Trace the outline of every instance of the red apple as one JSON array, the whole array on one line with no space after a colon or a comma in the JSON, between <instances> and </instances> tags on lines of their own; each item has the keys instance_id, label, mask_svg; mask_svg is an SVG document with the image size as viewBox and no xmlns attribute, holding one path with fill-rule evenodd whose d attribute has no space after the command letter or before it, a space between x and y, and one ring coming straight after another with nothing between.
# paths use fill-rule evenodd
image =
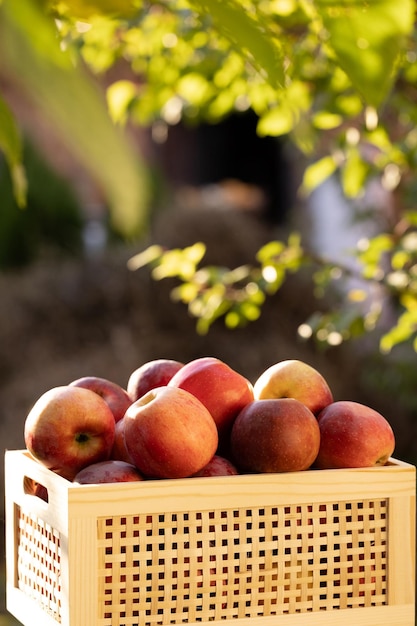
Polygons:
<instances>
[{"instance_id":1,"label":"red apple","mask_svg":"<svg viewBox=\"0 0 417 626\"><path fill-rule=\"evenodd\" d=\"M125 389L116 383L108 379L95 376L85 376L68 383L72 386L82 387L93 391L104 399L112 411L115 421L117 422L123 417L126 410L132 402Z\"/></svg>"},{"instance_id":2,"label":"red apple","mask_svg":"<svg viewBox=\"0 0 417 626\"><path fill-rule=\"evenodd\" d=\"M113 445L115 426L114 416L107 403L96 392L80 387L67 385L52 388L44 393L35 403L26 418L24 428L25 445L32 456L52 470L71 480L80 469L92 463L108 459Z\"/></svg>"},{"instance_id":3,"label":"red apple","mask_svg":"<svg viewBox=\"0 0 417 626\"><path fill-rule=\"evenodd\" d=\"M165 358L161 358L146 362L132 372L128 380L127 387L127 392L132 402L135 401L152 389L162 386L166 386L170 380L174 375L184 364L179 361Z\"/></svg>"},{"instance_id":4,"label":"red apple","mask_svg":"<svg viewBox=\"0 0 417 626\"><path fill-rule=\"evenodd\" d=\"M49 502L49 496L47 488L43 485L39 483L36 483L35 492L34 490L34 495L38 497L46 502Z\"/></svg>"},{"instance_id":5,"label":"red apple","mask_svg":"<svg viewBox=\"0 0 417 626\"><path fill-rule=\"evenodd\" d=\"M25 493L38 497L48 503L49 496L47 488L43 485L35 480L25 476L24 483L24 489Z\"/></svg>"},{"instance_id":6,"label":"red apple","mask_svg":"<svg viewBox=\"0 0 417 626\"><path fill-rule=\"evenodd\" d=\"M333 397L332 392L327 382L320 372L308 364L302 361L294 359L279 361L266 369L258 378L254 384L254 393L255 399L294 398L305 404L316 416L325 406L333 402Z\"/></svg>"},{"instance_id":7,"label":"red apple","mask_svg":"<svg viewBox=\"0 0 417 626\"><path fill-rule=\"evenodd\" d=\"M321 436L320 449L315 464L320 469L359 467L369 467L386 464L395 449L395 436L389 423L383 415L366 405L352 401L337 401L324 408L317 417Z\"/></svg>"},{"instance_id":8,"label":"red apple","mask_svg":"<svg viewBox=\"0 0 417 626\"><path fill-rule=\"evenodd\" d=\"M143 481L144 478L133 464L118 460L108 460L91 464L78 472L72 481L81 484L95 484L121 482L130 482Z\"/></svg>"},{"instance_id":9,"label":"red apple","mask_svg":"<svg viewBox=\"0 0 417 626\"><path fill-rule=\"evenodd\" d=\"M204 477L219 476L236 475L239 473L237 469L231 461L219 455L214 455L207 465L199 471L192 476L195 477Z\"/></svg>"},{"instance_id":10,"label":"red apple","mask_svg":"<svg viewBox=\"0 0 417 626\"><path fill-rule=\"evenodd\" d=\"M115 434L114 441L111 453L111 459L124 461L130 463L134 463L127 449L126 445L124 427L125 423L123 418L115 424Z\"/></svg>"},{"instance_id":11,"label":"red apple","mask_svg":"<svg viewBox=\"0 0 417 626\"><path fill-rule=\"evenodd\" d=\"M238 470L258 473L300 471L308 469L314 462L319 451L320 439L320 431L316 417L305 405L293 398L282 398L278 399L256 400L241 410L234 423L231 435L231 451Z\"/></svg>"},{"instance_id":12,"label":"red apple","mask_svg":"<svg viewBox=\"0 0 417 626\"><path fill-rule=\"evenodd\" d=\"M184 478L192 475L205 466L215 453L218 443L218 435L215 423L208 410L200 401L187 391L173 387L163 386L152 390L140 398L127 409L124 419L126 447L136 467L146 476L156 478Z\"/></svg>"},{"instance_id":13,"label":"red apple","mask_svg":"<svg viewBox=\"0 0 417 626\"><path fill-rule=\"evenodd\" d=\"M243 407L254 400L252 384L245 377L217 358L211 357L201 357L186 363L173 377L167 386L184 389L192 394L204 404L212 416L217 426L221 443L227 440L234 420Z\"/></svg>"}]
</instances>

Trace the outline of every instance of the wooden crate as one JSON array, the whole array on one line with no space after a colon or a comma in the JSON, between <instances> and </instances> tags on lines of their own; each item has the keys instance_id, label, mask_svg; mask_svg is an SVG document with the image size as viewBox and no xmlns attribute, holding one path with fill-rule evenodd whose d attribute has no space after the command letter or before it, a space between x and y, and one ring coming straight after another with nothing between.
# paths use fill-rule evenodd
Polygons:
<instances>
[{"instance_id":1,"label":"wooden crate","mask_svg":"<svg viewBox=\"0 0 417 626\"><path fill-rule=\"evenodd\" d=\"M7 609L26 626L92 626L223 625L232 622L238 626L335 626L414 626L415 552L415 467L394 459L385 467L258 475L152 481L105 485L74 485L45 469L24 451L8 451L6 457ZM29 480L41 482L48 490L49 503L26 492Z\"/></svg>"}]
</instances>

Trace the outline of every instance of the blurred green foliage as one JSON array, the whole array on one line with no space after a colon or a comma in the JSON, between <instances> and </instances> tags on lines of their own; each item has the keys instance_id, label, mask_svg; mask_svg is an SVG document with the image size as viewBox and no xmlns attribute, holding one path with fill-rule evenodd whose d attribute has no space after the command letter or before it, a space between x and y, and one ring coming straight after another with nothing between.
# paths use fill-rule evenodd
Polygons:
<instances>
[{"instance_id":1,"label":"blurred green foliage","mask_svg":"<svg viewBox=\"0 0 417 626\"><path fill-rule=\"evenodd\" d=\"M23 92L30 103L39 109L79 162L84 165L100 190L109 209L113 228L126 238L136 236L146 227L149 198L148 174L140 156L133 148L126 135L111 122L103 92L92 76L58 37L57 23L47 4L37 0L21 0L17 3L10 0L4 0L0 5L0 75ZM22 139L15 129L8 104L0 91L0 113L1 117L0 146L11 168L15 194L20 204L24 204L25 192L25 182L18 169L21 164Z\"/></svg>"},{"instance_id":2,"label":"blurred green foliage","mask_svg":"<svg viewBox=\"0 0 417 626\"><path fill-rule=\"evenodd\" d=\"M171 296L186 304L197 321L197 330L204 334L219 317L230 329L259 318L265 297L276 292L289 275L309 267L316 294L332 293L333 310L314 313L300 330L302 337L314 336L324 344L335 344L376 328L387 301L394 316L390 327L381 339L381 350L388 352L399 343L416 339L417 317L416 262L414 244L416 224L414 171L417 157L416 107L417 49L414 25L415 9L413 0L231 0L134 0L121 3L72 0L49 2L3 0L0 7L0 48L3 64L40 99L68 140L102 182L112 208L115 223L124 234L144 226L150 184L142 166L124 152L119 130L129 123L163 128L180 123L218 122L233 112L251 109L257 114L260 136L287 136L307 161L300 192L307 195L330 176L336 176L347 199L362 197L369 182L376 179L396 203L392 219L385 234L361 239L352 254L353 264L344 266L312 254L296 234L263 247L251 266L227 268L201 266L204 254L203 241L183 250L167 251L153 247L132 260L131 267L152 266L154 278L177 277L178 283ZM17 199L24 197L24 179L19 172L21 148L6 104L0 106L0 145L10 166ZM105 81L108 112L115 125L110 125L90 85L90 77ZM338 289L337 285L346 278L348 287ZM362 285L348 286L352 277Z\"/></svg>"},{"instance_id":3,"label":"blurred green foliage","mask_svg":"<svg viewBox=\"0 0 417 626\"><path fill-rule=\"evenodd\" d=\"M68 183L59 177L46 163L30 143L25 142L22 156L28 184L26 209L19 208L14 194L10 173L5 163L0 160L0 196L1 200L0 219L0 269L9 269L23 266L32 261L43 251L52 250L63 253L79 254L82 249L82 236L83 218L78 201Z\"/></svg>"}]
</instances>

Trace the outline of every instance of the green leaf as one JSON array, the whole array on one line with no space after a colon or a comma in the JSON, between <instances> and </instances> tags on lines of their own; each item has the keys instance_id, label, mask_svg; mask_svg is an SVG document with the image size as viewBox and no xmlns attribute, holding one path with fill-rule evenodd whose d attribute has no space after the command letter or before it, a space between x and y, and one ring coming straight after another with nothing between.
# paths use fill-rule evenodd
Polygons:
<instances>
[{"instance_id":1,"label":"green leaf","mask_svg":"<svg viewBox=\"0 0 417 626\"><path fill-rule=\"evenodd\" d=\"M22 144L19 130L12 113L8 106L2 98L0 98L0 148L4 153L9 163L12 164L19 162L22 158Z\"/></svg>"},{"instance_id":2,"label":"green leaf","mask_svg":"<svg viewBox=\"0 0 417 626\"><path fill-rule=\"evenodd\" d=\"M390 353L393 347L408 340L415 333L416 318L410 319L410 315L406 314L400 317L396 326L386 333L383 336L380 341L380 348L381 352L386 354Z\"/></svg>"},{"instance_id":3,"label":"green leaf","mask_svg":"<svg viewBox=\"0 0 417 626\"><path fill-rule=\"evenodd\" d=\"M269 81L273 86L278 87L284 85L284 75L283 56L278 42L269 33L266 23L260 23L236 0L191 0L190 4L201 14L211 16L218 31L235 44L249 57L251 63L261 74L266 75Z\"/></svg>"},{"instance_id":4,"label":"green leaf","mask_svg":"<svg viewBox=\"0 0 417 626\"><path fill-rule=\"evenodd\" d=\"M203 75L196 72L188 72L186 75L179 79L177 86L178 94L193 106L201 106L206 102L211 94L212 90L210 83Z\"/></svg>"},{"instance_id":5,"label":"green leaf","mask_svg":"<svg viewBox=\"0 0 417 626\"><path fill-rule=\"evenodd\" d=\"M313 116L313 125L318 129L323 130L327 130L336 128L342 124L343 120L342 115L332 113L325 111L320 111Z\"/></svg>"},{"instance_id":6,"label":"green leaf","mask_svg":"<svg viewBox=\"0 0 417 626\"><path fill-rule=\"evenodd\" d=\"M409 261L410 257L409 253L404 250L400 250L395 252L392 256L391 261L392 266L394 270L400 270L404 268Z\"/></svg>"},{"instance_id":7,"label":"green leaf","mask_svg":"<svg viewBox=\"0 0 417 626\"><path fill-rule=\"evenodd\" d=\"M369 168L368 164L363 160L358 149L350 149L347 154L347 158L341 173L341 179L343 191L348 198L356 198L363 192Z\"/></svg>"},{"instance_id":8,"label":"green leaf","mask_svg":"<svg viewBox=\"0 0 417 626\"><path fill-rule=\"evenodd\" d=\"M111 84L107 90L107 101L110 115L115 123L125 124L127 120L129 107L131 103L137 95L137 88L133 82L128 80L120 80Z\"/></svg>"},{"instance_id":9,"label":"green leaf","mask_svg":"<svg viewBox=\"0 0 417 626\"><path fill-rule=\"evenodd\" d=\"M242 321L242 319L238 312L235 310L231 310L233 311L228 312L225 317L225 324L227 328L233 329L237 328L241 325Z\"/></svg>"},{"instance_id":10,"label":"green leaf","mask_svg":"<svg viewBox=\"0 0 417 626\"><path fill-rule=\"evenodd\" d=\"M189 282L185 282L171 290L171 296L174 301L180 301L188 304L194 301L198 296L199 292L199 288L196 284Z\"/></svg>"},{"instance_id":11,"label":"green leaf","mask_svg":"<svg viewBox=\"0 0 417 626\"><path fill-rule=\"evenodd\" d=\"M367 104L377 107L383 103L391 88L394 78L397 60L404 38L413 31L415 4L412 0L373 0L366 2L362 0L315 0L315 5L329 36L328 43L333 50L338 62L347 74L355 87L362 95Z\"/></svg>"},{"instance_id":12,"label":"green leaf","mask_svg":"<svg viewBox=\"0 0 417 626\"><path fill-rule=\"evenodd\" d=\"M42 12L38 4L27 0L21 0L17 3L10 0L6 0L0 8L0 57L10 76L21 84L34 104L43 111L79 162L85 166L97 184L109 208L114 229L127 238L142 232L146 223L150 187L146 168L121 131L113 125L108 112L104 94L81 67L76 67L70 54L60 47L53 20Z\"/></svg>"},{"instance_id":13,"label":"green leaf","mask_svg":"<svg viewBox=\"0 0 417 626\"><path fill-rule=\"evenodd\" d=\"M25 173L22 161L22 156L23 146L20 133L12 113L4 100L0 98L0 149L4 154L10 170L15 198L18 206L24 207L26 203L26 191L27 185Z\"/></svg>"},{"instance_id":14,"label":"green leaf","mask_svg":"<svg viewBox=\"0 0 417 626\"><path fill-rule=\"evenodd\" d=\"M241 308L242 313L245 318L250 321L254 321L258 319L260 317L261 313L261 312L260 308L253 303L254 302L249 302L246 302L242 303Z\"/></svg>"},{"instance_id":15,"label":"green leaf","mask_svg":"<svg viewBox=\"0 0 417 626\"><path fill-rule=\"evenodd\" d=\"M273 262L274 257L282 253L285 248L285 245L282 241L277 240L271 241L266 244L259 249L256 255L256 259L263 264L269 264Z\"/></svg>"},{"instance_id":16,"label":"green leaf","mask_svg":"<svg viewBox=\"0 0 417 626\"><path fill-rule=\"evenodd\" d=\"M164 251L162 247L156 244L150 246L141 252L135 255L128 260L127 265L128 269L134 271L139 269L147 265L151 264L160 260L162 256Z\"/></svg>"},{"instance_id":17,"label":"green leaf","mask_svg":"<svg viewBox=\"0 0 417 626\"><path fill-rule=\"evenodd\" d=\"M281 136L288 133L292 130L295 121L293 112L289 107L283 104L269 111L264 115L260 119L257 126L257 131L260 136Z\"/></svg>"},{"instance_id":18,"label":"green leaf","mask_svg":"<svg viewBox=\"0 0 417 626\"><path fill-rule=\"evenodd\" d=\"M177 277L185 281L193 279L197 271L197 266L203 257L206 249L204 244L198 242L190 246L182 249L178 248L165 251L158 260L158 264L153 271L153 277L158 280L169 277ZM151 246L150 251L156 246Z\"/></svg>"},{"instance_id":19,"label":"green leaf","mask_svg":"<svg viewBox=\"0 0 417 626\"><path fill-rule=\"evenodd\" d=\"M321 184L335 172L337 167L337 163L333 156L326 156L310 165L305 170L301 187L303 192L308 194Z\"/></svg>"}]
</instances>

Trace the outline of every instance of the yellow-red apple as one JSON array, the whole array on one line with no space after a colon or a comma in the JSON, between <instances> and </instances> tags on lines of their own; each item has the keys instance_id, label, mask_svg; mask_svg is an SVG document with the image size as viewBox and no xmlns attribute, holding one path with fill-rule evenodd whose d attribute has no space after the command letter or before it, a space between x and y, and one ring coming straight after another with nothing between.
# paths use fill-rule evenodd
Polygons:
<instances>
[{"instance_id":1,"label":"yellow-red apple","mask_svg":"<svg viewBox=\"0 0 417 626\"><path fill-rule=\"evenodd\" d=\"M239 414L234 423L231 434L231 446L232 458L239 470L257 473L285 472L306 470L313 464L319 451L320 439L320 430L316 417L304 404L294 398L274 398L276 399L256 400L246 406Z\"/></svg>"},{"instance_id":2,"label":"yellow-red apple","mask_svg":"<svg viewBox=\"0 0 417 626\"><path fill-rule=\"evenodd\" d=\"M127 387L127 392L133 403L152 389L162 386L166 386L174 375L185 364L176 360L164 358L159 358L144 363L132 372L128 380Z\"/></svg>"},{"instance_id":3,"label":"yellow-red apple","mask_svg":"<svg viewBox=\"0 0 417 626\"><path fill-rule=\"evenodd\" d=\"M133 464L119 460L107 460L88 465L77 473L73 480L74 483L83 484L95 484L121 482L132 482L143 481L144 478Z\"/></svg>"},{"instance_id":4,"label":"yellow-red apple","mask_svg":"<svg viewBox=\"0 0 417 626\"><path fill-rule=\"evenodd\" d=\"M292 359L288 359L276 363L267 368L258 378L254 384L254 393L255 399L294 398L300 401L306 406L316 415L326 406L334 401L332 392L326 380L319 371L303 361Z\"/></svg>"},{"instance_id":5,"label":"yellow-red apple","mask_svg":"<svg viewBox=\"0 0 417 626\"><path fill-rule=\"evenodd\" d=\"M226 458L219 455L214 455L207 465L199 471L192 476L195 477L202 477L221 476L236 475L239 473L237 469L233 463Z\"/></svg>"},{"instance_id":6,"label":"yellow-red apple","mask_svg":"<svg viewBox=\"0 0 417 626\"><path fill-rule=\"evenodd\" d=\"M186 363L173 377L167 386L184 389L192 394L204 404L214 419L219 433L220 443L227 442L234 419L243 407L254 400L252 384L241 374L219 359L212 357L201 357Z\"/></svg>"},{"instance_id":7,"label":"yellow-red apple","mask_svg":"<svg viewBox=\"0 0 417 626\"><path fill-rule=\"evenodd\" d=\"M126 410L132 402L125 389L116 383L105 378L94 376L85 376L68 383L72 386L82 387L93 391L103 398L109 406L114 416L115 421L117 422L123 417Z\"/></svg>"},{"instance_id":8,"label":"yellow-red apple","mask_svg":"<svg viewBox=\"0 0 417 626\"><path fill-rule=\"evenodd\" d=\"M114 442L115 422L112 411L102 397L91 390L75 386L66 385L52 388L40 396L27 415L24 427L24 437L26 446L31 455L52 470L71 480L80 469L92 463L108 459Z\"/></svg>"},{"instance_id":9,"label":"yellow-red apple","mask_svg":"<svg viewBox=\"0 0 417 626\"><path fill-rule=\"evenodd\" d=\"M323 409L317 417L321 436L320 447L315 466L321 469L359 467L369 467L386 464L395 449L395 437L391 426L384 416L369 406L353 401L344 400L332 403Z\"/></svg>"},{"instance_id":10,"label":"yellow-red apple","mask_svg":"<svg viewBox=\"0 0 417 626\"><path fill-rule=\"evenodd\" d=\"M204 467L215 453L218 443L218 435L216 425L208 410L197 398L187 391L174 387L164 386L153 389L140 398L129 407L124 418L125 441L128 452L139 471L149 478L184 478L192 475Z\"/></svg>"}]
</instances>

